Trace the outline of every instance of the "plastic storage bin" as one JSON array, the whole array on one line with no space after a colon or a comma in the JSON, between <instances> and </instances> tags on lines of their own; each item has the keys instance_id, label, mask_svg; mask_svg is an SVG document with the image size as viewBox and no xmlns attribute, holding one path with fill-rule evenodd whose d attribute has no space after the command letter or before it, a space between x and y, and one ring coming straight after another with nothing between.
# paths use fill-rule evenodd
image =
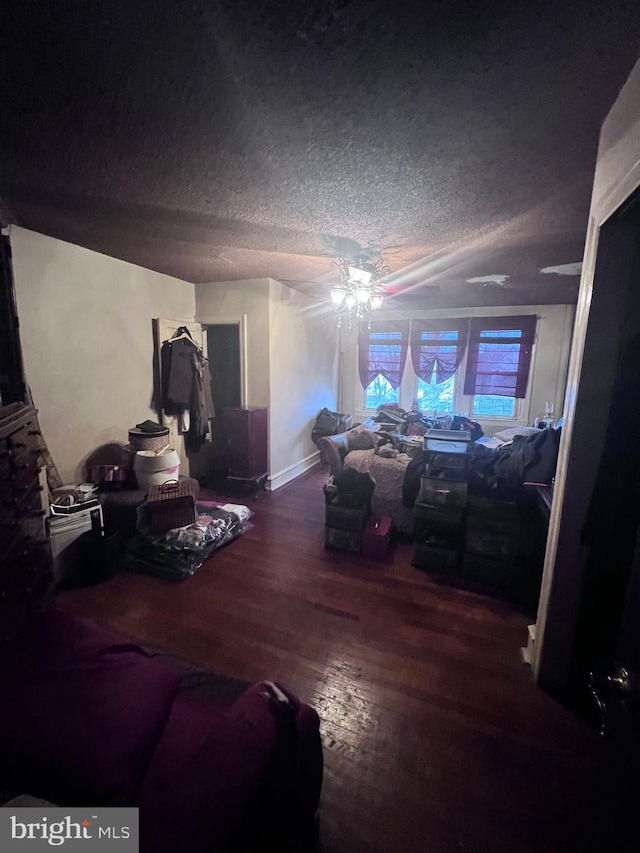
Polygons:
<instances>
[{"instance_id":1,"label":"plastic storage bin","mask_svg":"<svg viewBox=\"0 0 640 853\"><path fill-rule=\"evenodd\" d=\"M471 433L468 431L444 430L438 429L429 429L425 435L424 440L424 449L428 451L432 451L463 454L467 452L469 444L471 440Z\"/></svg>"},{"instance_id":2,"label":"plastic storage bin","mask_svg":"<svg viewBox=\"0 0 640 853\"><path fill-rule=\"evenodd\" d=\"M428 506L439 509L460 510L465 509L467 498L467 483L454 480L434 479L426 475L422 475L418 498L419 502Z\"/></svg>"}]
</instances>

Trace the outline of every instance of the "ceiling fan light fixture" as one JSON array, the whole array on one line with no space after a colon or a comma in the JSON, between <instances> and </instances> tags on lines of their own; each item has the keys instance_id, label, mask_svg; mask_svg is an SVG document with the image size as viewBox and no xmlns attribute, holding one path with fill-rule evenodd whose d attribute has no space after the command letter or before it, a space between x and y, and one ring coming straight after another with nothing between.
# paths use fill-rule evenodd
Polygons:
<instances>
[{"instance_id":1,"label":"ceiling fan light fixture","mask_svg":"<svg viewBox=\"0 0 640 853\"><path fill-rule=\"evenodd\" d=\"M356 288L356 300L358 305L366 305L370 298L371 292L369 288L363 285L361 285Z\"/></svg>"},{"instance_id":2,"label":"ceiling fan light fixture","mask_svg":"<svg viewBox=\"0 0 640 853\"><path fill-rule=\"evenodd\" d=\"M344 288L337 286L331 287L331 301L335 306L339 306L343 304L346 296L346 292Z\"/></svg>"},{"instance_id":3,"label":"ceiling fan light fixture","mask_svg":"<svg viewBox=\"0 0 640 853\"><path fill-rule=\"evenodd\" d=\"M366 269L355 266L349 266L348 269L349 279L352 283L357 284L368 285L372 277L372 273Z\"/></svg>"},{"instance_id":4,"label":"ceiling fan light fixture","mask_svg":"<svg viewBox=\"0 0 640 853\"><path fill-rule=\"evenodd\" d=\"M340 283L332 285L331 292L331 301L338 316L338 325L342 326L342 320L346 317L350 329L355 320L370 320L382 306L385 293L382 280L390 271L388 267L383 264L382 259L373 261L358 257L354 259L343 258L334 263L340 274Z\"/></svg>"}]
</instances>

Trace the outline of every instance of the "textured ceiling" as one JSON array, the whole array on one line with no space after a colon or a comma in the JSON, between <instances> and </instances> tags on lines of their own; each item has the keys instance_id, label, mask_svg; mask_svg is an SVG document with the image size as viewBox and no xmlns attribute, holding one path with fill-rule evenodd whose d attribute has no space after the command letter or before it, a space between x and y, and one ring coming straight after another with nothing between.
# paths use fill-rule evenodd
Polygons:
<instances>
[{"instance_id":1,"label":"textured ceiling","mask_svg":"<svg viewBox=\"0 0 640 853\"><path fill-rule=\"evenodd\" d=\"M270 276L312 294L326 293L334 258L370 246L395 272L391 287L417 306L573 301L579 278L539 270L581 261L599 127L640 52L640 12L637 2L483 0L479 2L408 0L262 0L103 0L21 0L5 9L0 34L2 129L0 136L0 195L11 218L26 227L195 282ZM467 281L490 276L509 276L502 281Z\"/></svg>"}]
</instances>

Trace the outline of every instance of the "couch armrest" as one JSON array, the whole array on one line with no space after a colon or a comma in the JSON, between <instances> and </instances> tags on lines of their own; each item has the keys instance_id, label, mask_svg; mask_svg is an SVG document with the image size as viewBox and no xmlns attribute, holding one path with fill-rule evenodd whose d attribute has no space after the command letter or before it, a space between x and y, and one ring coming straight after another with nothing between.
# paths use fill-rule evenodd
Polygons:
<instances>
[{"instance_id":1,"label":"couch armrest","mask_svg":"<svg viewBox=\"0 0 640 853\"><path fill-rule=\"evenodd\" d=\"M319 439L317 444L323 459L328 463L330 471L330 475L334 477L339 475L342 471L344 458L347 452L345 437L347 433L342 433L334 436L324 436Z\"/></svg>"},{"instance_id":2,"label":"couch armrest","mask_svg":"<svg viewBox=\"0 0 640 853\"><path fill-rule=\"evenodd\" d=\"M322 754L317 714L310 707L300 703L293 693L275 683L263 681L253 685L227 709L183 694L176 698L173 711L149 767L140 796L141 837L145 840L145 849L160 853L209 853L213 850L226 850L242 838L276 839L280 850L295 849L294 838L309 822L317 806L322 778Z\"/></svg>"}]
</instances>

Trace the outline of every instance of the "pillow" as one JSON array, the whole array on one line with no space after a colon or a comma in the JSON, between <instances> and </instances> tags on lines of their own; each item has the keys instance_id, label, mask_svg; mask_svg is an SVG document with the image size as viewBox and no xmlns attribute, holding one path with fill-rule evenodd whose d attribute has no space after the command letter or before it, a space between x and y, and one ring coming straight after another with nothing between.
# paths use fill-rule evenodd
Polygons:
<instances>
[{"instance_id":1,"label":"pillow","mask_svg":"<svg viewBox=\"0 0 640 853\"><path fill-rule=\"evenodd\" d=\"M508 428L493 434L492 438L496 439L503 443L509 443L513 441L514 437L520 435L526 436L541 432L539 428L527 426L517 426Z\"/></svg>"},{"instance_id":2,"label":"pillow","mask_svg":"<svg viewBox=\"0 0 640 853\"><path fill-rule=\"evenodd\" d=\"M348 431L345 436L345 443L347 452L354 450L361 450L372 449L376 447L378 442L376 433L372 432L363 425L359 425Z\"/></svg>"}]
</instances>

